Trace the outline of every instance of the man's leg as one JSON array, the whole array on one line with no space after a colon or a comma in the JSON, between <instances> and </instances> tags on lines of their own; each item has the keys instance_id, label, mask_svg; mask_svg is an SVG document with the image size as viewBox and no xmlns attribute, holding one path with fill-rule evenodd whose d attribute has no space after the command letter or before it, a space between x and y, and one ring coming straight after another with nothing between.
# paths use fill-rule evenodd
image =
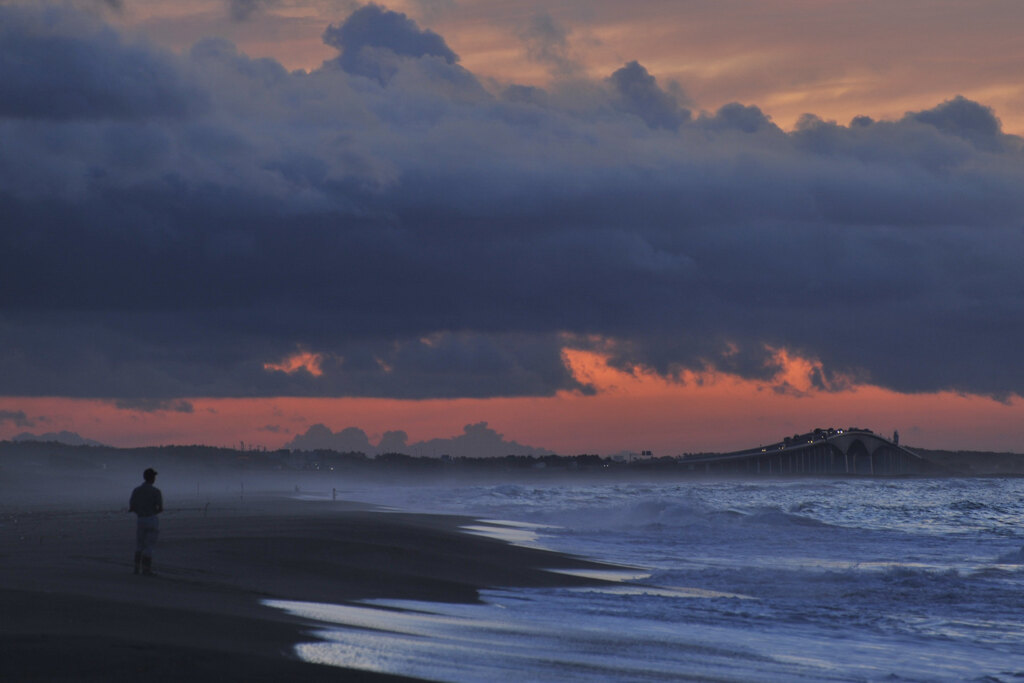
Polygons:
<instances>
[{"instance_id":1,"label":"man's leg","mask_svg":"<svg viewBox=\"0 0 1024 683\"><path fill-rule=\"evenodd\" d=\"M140 574L142 555L145 545L145 538L146 528L144 518L137 518L136 541L136 547L134 557L134 574Z\"/></svg>"},{"instance_id":2,"label":"man's leg","mask_svg":"<svg viewBox=\"0 0 1024 683\"><path fill-rule=\"evenodd\" d=\"M141 549L140 547L142 575L152 575L152 554L159 535L159 524L157 516L140 518L141 538Z\"/></svg>"}]
</instances>

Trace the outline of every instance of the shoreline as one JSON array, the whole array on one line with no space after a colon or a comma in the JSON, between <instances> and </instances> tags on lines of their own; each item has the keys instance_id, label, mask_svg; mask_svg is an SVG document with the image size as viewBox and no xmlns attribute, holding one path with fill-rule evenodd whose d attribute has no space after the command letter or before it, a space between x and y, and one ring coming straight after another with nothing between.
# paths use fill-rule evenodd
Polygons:
<instances>
[{"instance_id":1,"label":"shoreline","mask_svg":"<svg viewBox=\"0 0 1024 683\"><path fill-rule=\"evenodd\" d=\"M167 509L161 517L161 537L154 557L155 578L132 575L135 516L122 511L68 504L22 509L0 507L0 630L0 680L151 681L280 680L292 677L306 681L351 680L392 681L415 679L306 663L296 658L294 645L318 640L313 632L322 625L262 604L267 599L344 604L374 598L473 603L483 588L594 585L594 580L547 570L608 568L601 564L468 533L459 528L477 521L471 518L385 511L341 501L299 501L262 494L240 500L216 499L205 507Z\"/></svg>"}]
</instances>

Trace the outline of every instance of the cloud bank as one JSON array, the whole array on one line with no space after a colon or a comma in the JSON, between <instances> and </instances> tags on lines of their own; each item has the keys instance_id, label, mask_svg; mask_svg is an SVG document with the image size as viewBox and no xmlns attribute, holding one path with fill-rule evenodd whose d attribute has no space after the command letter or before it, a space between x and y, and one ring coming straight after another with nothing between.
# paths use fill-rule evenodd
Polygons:
<instances>
[{"instance_id":1,"label":"cloud bank","mask_svg":"<svg viewBox=\"0 0 1024 683\"><path fill-rule=\"evenodd\" d=\"M992 109L958 95L895 120L832 122L807 114L791 133L780 129L754 105L738 103L695 114L686 94L632 61L597 81L568 77L549 89L484 83L464 67L442 37L381 6L366 5L327 29L323 39L338 55L311 72L290 72L271 59L251 59L223 40L204 40L183 54L167 52L63 5L0 6L0 395L103 397L161 409L170 399L221 396L369 396L406 398L526 396L593 390L573 377L562 356L565 347L601 350L620 368L640 366L672 377L684 369L714 368L754 379L774 376L778 349L816 361L825 387L842 377L911 393L946 389L999 396L1024 393L1018 340L1024 339L1024 193L1024 157L1020 138L1004 134ZM560 34L549 26L545 41L557 49ZM231 3L243 14L265 3Z\"/></svg>"},{"instance_id":2,"label":"cloud bank","mask_svg":"<svg viewBox=\"0 0 1024 683\"><path fill-rule=\"evenodd\" d=\"M340 452L361 452L368 455L375 455L383 453L401 453L409 455L434 457L444 455L455 457L502 457L508 455L547 455L553 451L523 445L513 441L508 441L485 422L465 425L462 434L451 438L439 438L408 444L406 432L400 430L385 432L375 445L361 428L349 427L336 432L321 424L312 425L304 434L297 436L284 446L289 449L307 451L322 450L332 450Z\"/></svg>"}]
</instances>

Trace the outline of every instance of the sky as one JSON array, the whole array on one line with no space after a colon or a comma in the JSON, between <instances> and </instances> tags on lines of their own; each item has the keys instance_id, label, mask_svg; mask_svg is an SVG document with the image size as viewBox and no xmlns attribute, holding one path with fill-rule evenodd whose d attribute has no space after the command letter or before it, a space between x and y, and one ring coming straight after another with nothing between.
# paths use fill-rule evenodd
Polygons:
<instances>
[{"instance_id":1,"label":"sky","mask_svg":"<svg viewBox=\"0 0 1024 683\"><path fill-rule=\"evenodd\" d=\"M566 454L652 450L658 455L741 449L820 426L866 426L918 447L1024 451L1024 270L1024 95L1023 4L1003 1L696 0L685 2L413 0L376 5L343 0L119 0L24 2L0 0L0 438L66 431L116 446L192 443L276 447L314 444L431 454L458 446L492 452L550 450Z\"/></svg>"}]
</instances>

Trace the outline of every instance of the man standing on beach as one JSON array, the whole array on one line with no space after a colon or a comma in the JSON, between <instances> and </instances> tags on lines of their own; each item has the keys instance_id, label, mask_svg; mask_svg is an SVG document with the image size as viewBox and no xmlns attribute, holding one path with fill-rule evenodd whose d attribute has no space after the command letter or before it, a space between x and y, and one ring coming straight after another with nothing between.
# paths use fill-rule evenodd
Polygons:
<instances>
[{"instance_id":1,"label":"man standing on beach","mask_svg":"<svg viewBox=\"0 0 1024 683\"><path fill-rule=\"evenodd\" d=\"M136 549L134 560L134 573L148 575L152 575L152 553L159 534L158 514L163 510L162 492L154 484L157 472L151 468L147 468L144 472L144 482L133 490L130 499L129 510L137 515L137 526Z\"/></svg>"}]
</instances>

